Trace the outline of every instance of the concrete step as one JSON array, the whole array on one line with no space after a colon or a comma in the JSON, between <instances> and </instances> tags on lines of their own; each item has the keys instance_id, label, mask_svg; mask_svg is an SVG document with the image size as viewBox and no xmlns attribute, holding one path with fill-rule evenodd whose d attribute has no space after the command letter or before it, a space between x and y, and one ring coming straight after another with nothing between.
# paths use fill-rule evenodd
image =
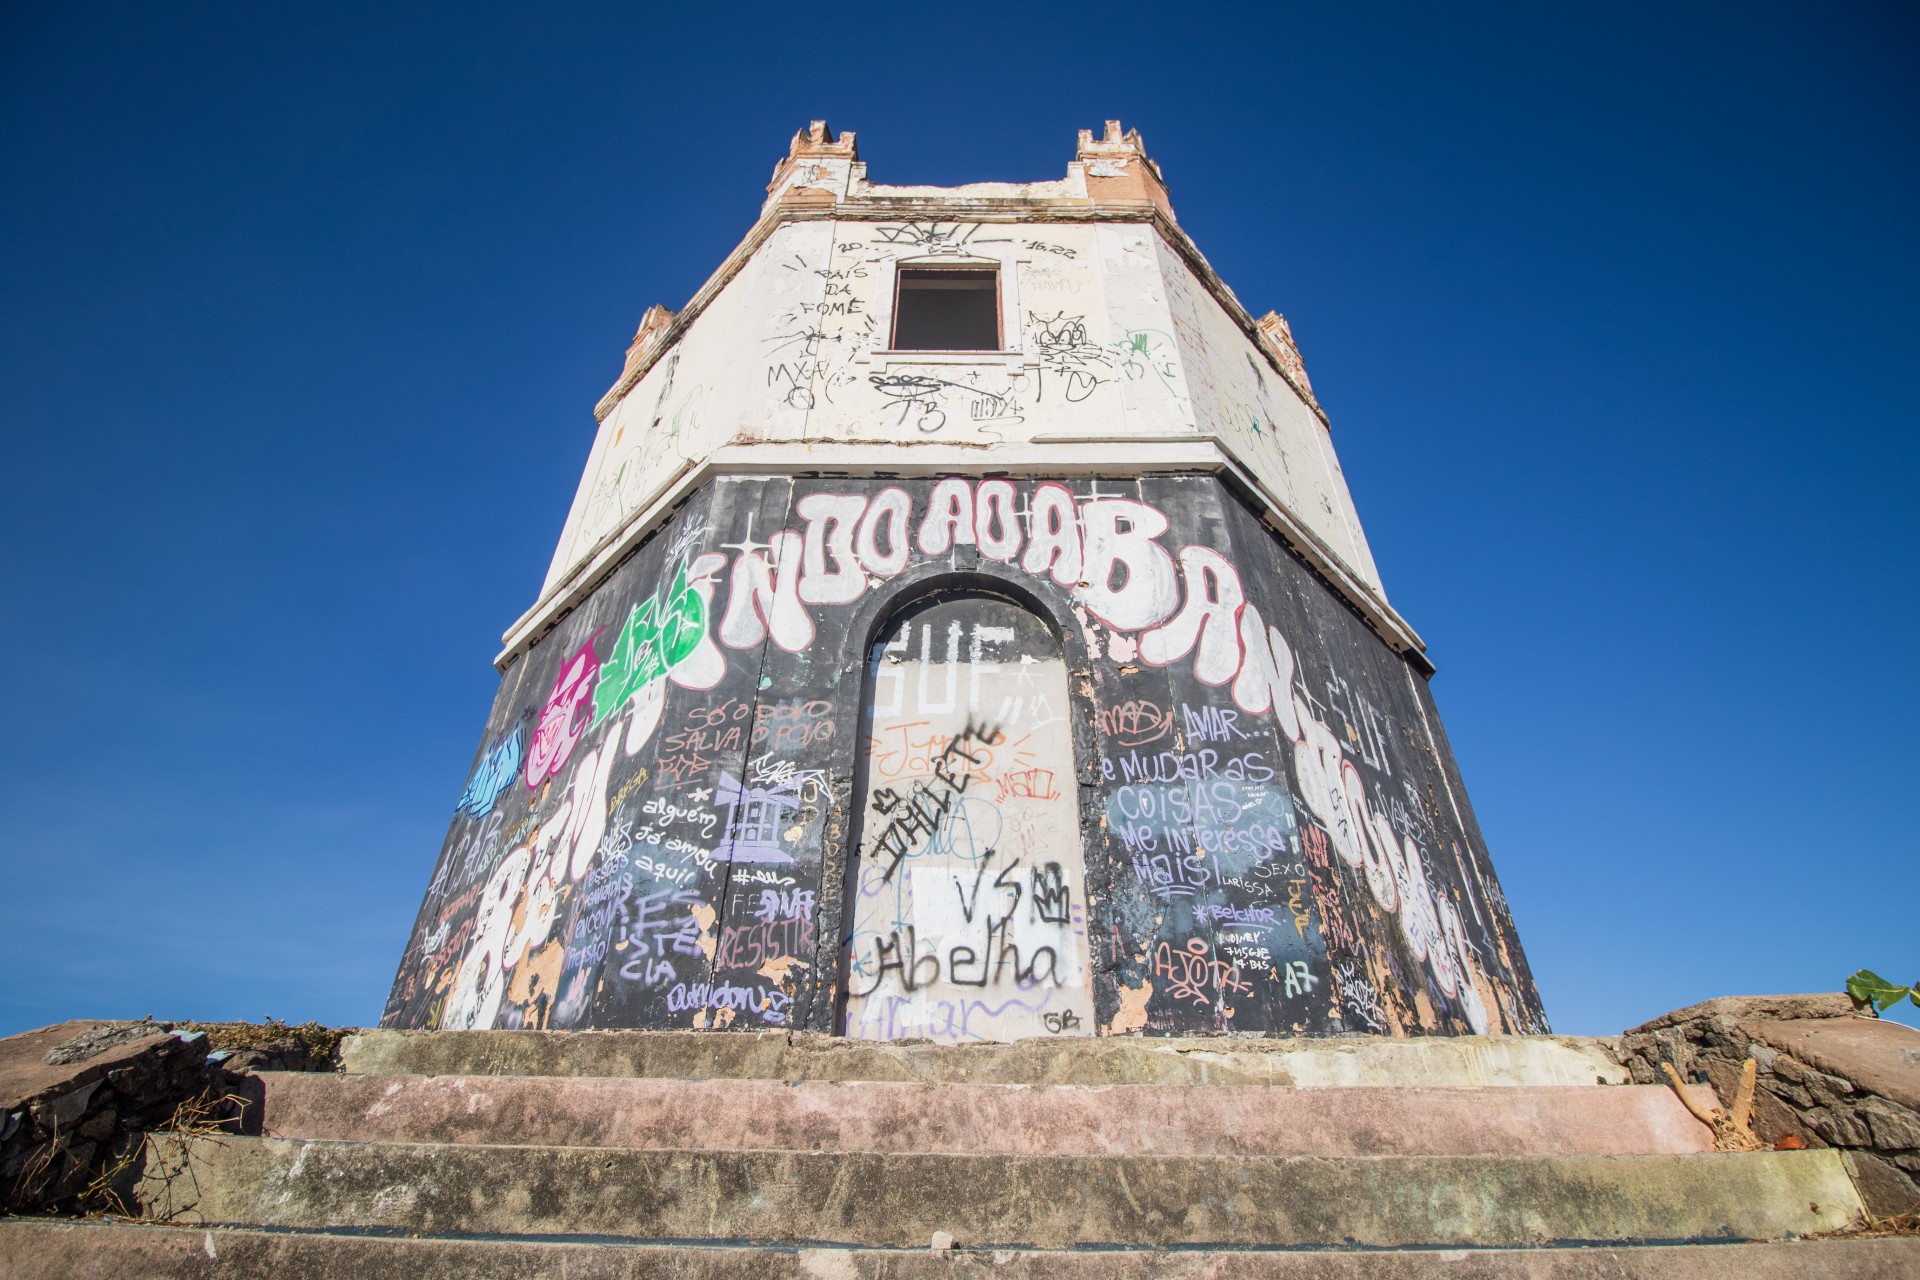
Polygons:
<instances>
[{"instance_id":1,"label":"concrete step","mask_svg":"<svg viewBox=\"0 0 1920 1280\"><path fill-rule=\"evenodd\" d=\"M1408 1251L1291 1250L1250 1252L1115 1250L1072 1252L961 1249L949 1255L913 1250L664 1245L406 1238L14 1220L0 1222L0 1275L25 1280L86 1276L99 1280L224 1280L268 1276L281 1280L649 1280L1154 1280L1415 1280L1802 1280L1907 1280L1920 1273L1920 1237L1743 1244Z\"/></svg>"},{"instance_id":2,"label":"concrete step","mask_svg":"<svg viewBox=\"0 0 1920 1280\"><path fill-rule=\"evenodd\" d=\"M1033 1155L1258 1155L1679 1154L1712 1150L1712 1136L1665 1087L1631 1086L1298 1089L1269 1086L1027 1085L676 1079L577 1077L327 1075L264 1072L266 1132L280 1138L597 1147ZM1715 1105L1710 1090L1698 1089L1703 1104Z\"/></svg>"},{"instance_id":3,"label":"concrete step","mask_svg":"<svg viewBox=\"0 0 1920 1280\"><path fill-rule=\"evenodd\" d=\"M137 1195L147 1217L163 1221L315 1229L859 1245L914 1248L941 1231L981 1247L1497 1247L1576 1242L1769 1239L1841 1228L1857 1220L1862 1208L1838 1152L1825 1150L1734 1155L1314 1157L1054 1156L695 1151L190 1137L152 1140Z\"/></svg>"},{"instance_id":4,"label":"concrete step","mask_svg":"<svg viewBox=\"0 0 1920 1280\"><path fill-rule=\"evenodd\" d=\"M1629 1078L1600 1040L1557 1036L1389 1038L1036 1038L1005 1044L938 1046L925 1041L871 1042L808 1033L633 1031L367 1031L348 1037L341 1046L346 1072L360 1074L584 1076L1030 1084L1238 1084L1306 1087L1399 1086L1429 1087L1626 1084Z\"/></svg>"}]
</instances>

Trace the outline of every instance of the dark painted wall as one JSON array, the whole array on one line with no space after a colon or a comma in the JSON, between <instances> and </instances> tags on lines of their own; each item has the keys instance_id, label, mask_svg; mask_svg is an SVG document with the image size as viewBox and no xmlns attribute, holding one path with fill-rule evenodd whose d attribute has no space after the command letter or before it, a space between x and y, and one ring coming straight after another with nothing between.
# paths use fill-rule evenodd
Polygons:
<instances>
[{"instance_id":1,"label":"dark painted wall","mask_svg":"<svg viewBox=\"0 0 1920 1280\"><path fill-rule=\"evenodd\" d=\"M1537 1032L1547 1029L1537 994L1425 682L1213 478L1168 476L1128 480L727 480L702 491L506 675L382 1018L385 1026L832 1028L868 649L891 613L942 589L982 589L1020 600L1055 628L1068 661L1099 1030L1115 1032Z\"/></svg>"}]
</instances>

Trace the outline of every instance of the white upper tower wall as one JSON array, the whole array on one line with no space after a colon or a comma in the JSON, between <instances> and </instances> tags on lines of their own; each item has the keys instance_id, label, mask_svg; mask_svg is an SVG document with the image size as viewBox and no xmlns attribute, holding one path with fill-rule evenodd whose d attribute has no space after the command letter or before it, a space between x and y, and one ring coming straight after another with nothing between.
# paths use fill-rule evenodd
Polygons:
<instances>
[{"instance_id":1,"label":"white upper tower wall","mask_svg":"<svg viewBox=\"0 0 1920 1280\"><path fill-rule=\"evenodd\" d=\"M599 430L538 603L507 632L503 664L580 599L690 491L720 476L767 473L1114 475L1182 471L1228 476L1281 536L1326 577L1397 651L1418 653L1421 641L1388 604L1319 408L1284 319L1249 315L1175 222L1160 172L1136 133L1109 121L1100 140L1085 130L1063 180L936 187L871 184L849 133L836 136L816 121L777 166L759 222L681 312L648 309L620 378L598 405ZM999 323L994 349L902 350L895 345L904 278L911 308L943 288L991 289Z\"/></svg>"}]
</instances>

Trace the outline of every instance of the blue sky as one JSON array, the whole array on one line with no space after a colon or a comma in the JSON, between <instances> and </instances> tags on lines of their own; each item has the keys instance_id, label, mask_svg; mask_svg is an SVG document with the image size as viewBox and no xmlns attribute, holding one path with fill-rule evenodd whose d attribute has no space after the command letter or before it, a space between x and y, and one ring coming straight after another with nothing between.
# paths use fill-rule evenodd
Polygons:
<instances>
[{"instance_id":1,"label":"blue sky","mask_svg":"<svg viewBox=\"0 0 1920 1280\"><path fill-rule=\"evenodd\" d=\"M647 304L679 306L748 227L785 138L812 117L855 131L875 181L951 183L1060 176L1078 130L1114 116L1145 133L1185 226L1252 311L1282 310L1300 340L1392 599L1429 641L1437 696L1556 1030L1605 1034L1713 994L1833 989L1857 966L1920 978L1916 891L1916 358L1920 280L1920 21L1902 4L1667 6L832 7L446 6L107 6L18 2L0 12L0 392L8 481L0 511L0 813L0 1034L72 1016L376 1018L491 701L497 636L534 598L592 437L592 411Z\"/></svg>"}]
</instances>

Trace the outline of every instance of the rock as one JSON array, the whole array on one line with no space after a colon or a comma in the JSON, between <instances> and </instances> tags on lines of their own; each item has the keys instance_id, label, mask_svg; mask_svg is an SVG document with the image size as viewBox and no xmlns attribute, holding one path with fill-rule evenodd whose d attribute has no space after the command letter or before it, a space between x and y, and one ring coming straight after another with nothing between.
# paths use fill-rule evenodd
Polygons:
<instances>
[{"instance_id":1,"label":"rock","mask_svg":"<svg viewBox=\"0 0 1920 1280\"><path fill-rule=\"evenodd\" d=\"M1853 1015L1852 1003L1844 993L1817 993L1796 995L1720 997L1669 1013L1633 1029L1627 1035L1698 1023L1717 1016L1729 1016L1739 1019L1777 1020L1846 1018Z\"/></svg>"},{"instance_id":2,"label":"rock","mask_svg":"<svg viewBox=\"0 0 1920 1280\"><path fill-rule=\"evenodd\" d=\"M84 1122L76 1126L76 1131L81 1137L97 1141L105 1140L112 1134L118 1123L118 1112L109 1106L96 1112Z\"/></svg>"},{"instance_id":3,"label":"rock","mask_svg":"<svg viewBox=\"0 0 1920 1280\"><path fill-rule=\"evenodd\" d=\"M154 1032L155 1028L150 1023L129 1023L125 1024L106 1024L92 1027L75 1035L51 1049L43 1057L43 1061L50 1066L63 1066L85 1061L113 1047L134 1042Z\"/></svg>"},{"instance_id":4,"label":"rock","mask_svg":"<svg viewBox=\"0 0 1920 1280\"><path fill-rule=\"evenodd\" d=\"M1897 1150L1920 1148L1920 1117L1911 1111L1876 1097L1870 1097L1861 1103L1859 1109L1872 1134L1872 1145L1878 1149Z\"/></svg>"},{"instance_id":5,"label":"rock","mask_svg":"<svg viewBox=\"0 0 1920 1280\"><path fill-rule=\"evenodd\" d=\"M207 1040L200 1034L177 1035L157 1024L95 1022L60 1024L0 1040L0 1172L0 1213L64 1212L116 1207L110 1198L89 1204L110 1170L138 1139L126 1131L158 1128L170 1122L182 1103L208 1093L220 1098L243 1083L207 1062ZM238 1122L247 1113L225 1104L212 1119Z\"/></svg>"},{"instance_id":6,"label":"rock","mask_svg":"<svg viewBox=\"0 0 1920 1280\"><path fill-rule=\"evenodd\" d=\"M1776 1077L1762 1082L1766 1091L1786 1104L1794 1108L1809 1109L1825 1105L1834 1099L1817 1100L1809 1090L1796 1084L1787 1083Z\"/></svg>"},{"instance_id":7,"label":"rock","mask_svg":"<svg viewBox=\"0 0 1920 1280\"><path fill-rule=\"evenodd\" d=\"M53 1131L73 1129L87 1113L91 1101L100 1084L98 1080L79 1085L38 1104L33 1109L32 1115L36 1124Z\"/></svg>"},{"instance_id":8,"label":"rock","mask_svg":"<svg viewBox=\"0 0 1920 1280\"><path fill-rule=\"evenodd\" d=\"M1787 1137L1795 1138L1806 1146L1825 1146L1805 1122L1797 1109L1763 1087L1756 1090L1752 1127L1757 1136L1764 1142L1771 1145Z\"/></svg>"},{"instance_id":9,"label":"rock","mask_svg":"<svg viewBox=\"0 0 1920 1280\"><path fill-rule=\"evenodd\" d=\"M1807 1144L1847 1148L1858 1178L1875 1180L1876 1214L1903 1214L1920 1196L1920 1035L1903 1025L1855 1015L1845 995L1805 996L1729 997L1707 1001L1657 1018L1621 1036L1619 1057L1635 1081L1655 1081L1661 1062L1670 1062L1688 1079L1707 1078L1723 1106L1730 1106L1743 1061L1750 1056L1760 1069L1752 1126L1763 1143L1795 1138Z\"/></svg>"},{"instance_id":10,"label":"rock","mask_svg":"<svg viewBox=\"0 0 1920 1280\"><path fill-rule=\"evenodd\" d=\"M1889 1021L1850 1016L1842 1019L1794 1020L1757 1024L1752 1028L1756 1038L1837 1080L1846 1090L1875 1093L1914 1111L1920 1111L1920 1053L1920 1031Z\"/></svg>"},{"instance_id":11,"label":"rock","mask_svg":"<svg viewBox=\"0 0 1920 1280\"><path fill-rule=\"evenodd\" d=\"M1846 1158L1849 1169L1867 1212L1873 1218L1894 1217L1920 1208L1920 1190L1901 1170L1871 1153L1863 1152L1847 1152Z\"/></svg>"},{"instance_id":12,"label":"rock","mask_svg":"<svg viewBox=\"0 0 1920 1280\"><path fill-rule=\"evenodd\" d=\"M1833 1145L1858 1148L1870 1147L1872 1143L1871 1132L1860 1116L1850 1110L1824 1109L1816 1113L1819 1117L1814 1123L1815 1131Z\"/></svg>"}]
</instances>

